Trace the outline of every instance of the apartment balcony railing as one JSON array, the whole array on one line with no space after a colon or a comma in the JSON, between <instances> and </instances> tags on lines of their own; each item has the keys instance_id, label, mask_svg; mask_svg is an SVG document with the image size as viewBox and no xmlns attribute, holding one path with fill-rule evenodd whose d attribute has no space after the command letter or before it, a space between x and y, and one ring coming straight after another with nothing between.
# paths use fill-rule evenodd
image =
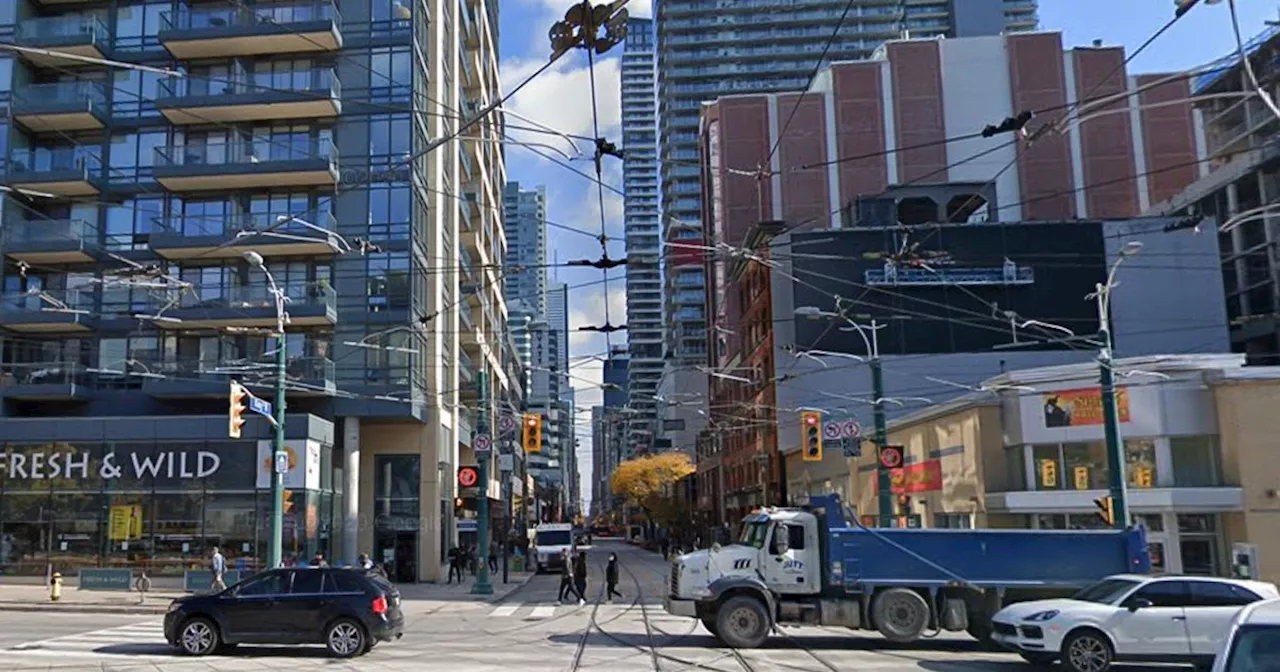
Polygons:
<instances>
[{"instance_id":1,"label":"apartment balcony railing","mask_svg":"<svg viewBox=\"0 0 1280 672\"><path fill-rule=\"evenodd\" d=\"M155 103L164 116L175 124L238 123L289 119L323 119L337 117L341 111L341 87L333 69L315 69L286 72L248 73L224 79L174 77L160 82Z\"/></svg>"},{"instance_id":2,"label":"apartment balcony railing","mask_svg":"<svg viewBox=\"0 0 1280 672\"><path fill-rule=\"evenodd\" d=\"M11 115L15 121L31 132L68 132L100 129L104 127L109 116L109 110L106 103L105 85L101 81L85 80L22 85L15 88L12 93Z\"/></svg>"},{"instance_id":3,"label":"apartment balcony railing","mask_svg":"<svg viewBox=\"0 0 1280 672\"><path fill-rule=\"evenodd\" d=\"M15 332L32 333L69 333L90 331L95 323L94 315L96 292L92 289L75 289L71 290L48 290L19 293L0 294L0 328Z\"/></svg>"},{"instance_id":4,"label":"apartment balcony railing","mask_svg":"<svg viewBox=\"0 0 1280 672\"><path fill-rule=\"evenodd\" d=\"M339 178L337 150L330 140L318 140L297 144L284 139L257 138L244 142L199 144L157 147L153 173L162 186L173 191L196 191L280 187L336 186Z\"/></svg>"},{"instance_id":5,"label":"apartment balcony railing","mask_svg":"<svg viewBox=\"0 0 1280 672\"><path fill-rule=\"evenodd\" d=\"M478 48L480 45L480 38L478 24L475 16L474 9L467 0L459 0L457 15L462 26L461 33L466 47L473 48Z\"/></svg>"},{"instance_id":6,"label":"apartment balcony railing","mask_svg":"<svg viewBox=\"0 0 1280 672\"><path fill-rule=\"evenodd\" d=\"M8 186L63 197L97 195L101 190L102 163L95 150L81 146L60 147L11 150L6 168L5 181Z\"/></svg>"},{"instance_id":7,"label":"apartment balcony railing","mask_svg":"<svg viewBox=\"0 0 1280 672\"><path fill-rule=\"evenodd\" d=\"M82 398L88 391L89 374L80 363L62 360L42 362L10 362L0 363L0 397L25 401L52 401Z\"/></svg>"},{"instance_id":8,"label":"apartment balcony railing","mask_svg":"<svg viewBox=\"0 0 1280 672\"><path fill-rule=\"evenodd\" d=\"M300 213L281 212L275 213L244 213L223 218L214 218L208 215L178 215L165 219L157 219L149 240L152 249L165 259L178 260L196 257L209 259L238 258L248 249L253 249L265 257L280 256L316 256L333 254L339 249L335 233L325 234L292 220L280 224L281 217L293 217ZM300 219L330 232L336 232L337 224L334 215L327 210L300 215Z\"/></svg>"},{"instance_id":9,"label":"apartment balcony railing","mask_svg":"<svg viewBox=\"0 0 1280 672\"><path fill-rule=\"evenodd\" d=\"M315 53L336 52L342 48L341 16L333 1L302 1L246 6L238 3L185 5L176 11L162 12L158 39L174 57L182 59L225 58L286 53Z\"/></svg>"},{"instance_id":10,"label":"apartment balcony railing","mask_svg":"<svg viewBox=\"0 0 1280 672\"><path fill-rule=\"evenodd\" d=\"M32 18L20 21L14 29L14 41L19 46L47 50L51 53L28 51L17 52L19 57L40 66L49 67L65 67L69 65L81 65L81 61L60 56L64 54L72 56L101 59L110 53L110 33L105 23L93 15L63 15L57 16Z\"/></svg>"},{"instance_id":11,"label":"apartment balcony railing","mask_svg":"<svg viewBox=\"0 0 1280 672\"><path fill-rule=\"evenodd\" d=\"M277 320L275 298L266 282L252 286L232 287L197 287L179 295L159 296L154 299L153 306L159 317L153 321L158 327L169 329L207 329L229 327L274 328ZM288 300L285 306L290 325L296 327L319 326L331 326L336 323L336 293L328 283L284 283L280 286ZM177 305L170 305L176 297Z\"/></svg>"},{"instance_id":12,"label":"apartment balcony railing","mask_svg":"<svg viewBox=\"0 0 1280 672\"><path fill-rule=\"evenodd\" d=\"M99 246L99 229L95 223L80 219L15 219L7 221L0 229L0 248L8 258L32 264L52 264L85 263L93 261Z\"/></svg>"},{"instance_id":13,"label":"apartment balcony railing","mask_svg":"<svg viewBox=\"0 0 1280 672\"><path fill-rule=\"evenodd\" d=\"M258 360L228 359L223 360L203 358L169 359L161 358L139 361L136 366L143 375L143 391L152 396L162 398L225 397L228 381L233 378L250 385L260 381L262 388L254 392L268 395L275 385L276 365L273 356ZM336 368L333 361L327 358L298 356L287 359L285 377L289 396L330 396L336 389Z\"/></svg>"}]
</instances>

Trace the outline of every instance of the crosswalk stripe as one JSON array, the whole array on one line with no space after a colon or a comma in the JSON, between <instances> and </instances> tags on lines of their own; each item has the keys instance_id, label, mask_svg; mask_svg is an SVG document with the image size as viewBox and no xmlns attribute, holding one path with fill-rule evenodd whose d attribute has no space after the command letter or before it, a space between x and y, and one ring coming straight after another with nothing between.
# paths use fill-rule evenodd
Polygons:
<instances>
[{"instance_id":1,"label":"crosswalk stripe","mask_svg":"<svg viewBox=\"0 0 1280 672\"><path fill-rule=\"evenodd\" d=\"M491 615L497 617L508 617L513 615L522 606L521 602L516 604L499 607L493 611Z\"/></svg>"},{"instance_id":2,"label":"crosswalk stripe","mask_svg":"<svg viewBox=\"0 0 1280 672\"><path fill-rule=\"evenodd\" d=\"M534 608L530 616L532 618L548 618L554 616L555 612L555 606L539 606Z\"/></svg>"}]
</instances>

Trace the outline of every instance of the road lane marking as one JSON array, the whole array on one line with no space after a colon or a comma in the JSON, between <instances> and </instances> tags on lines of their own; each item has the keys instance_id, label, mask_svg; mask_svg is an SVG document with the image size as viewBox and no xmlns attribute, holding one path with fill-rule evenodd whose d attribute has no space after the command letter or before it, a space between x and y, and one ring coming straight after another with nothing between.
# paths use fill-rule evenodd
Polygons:
<instances>
[{"instance_id":1,"label":"road lane marking","mask_svg":"<svg viewBox=\"0 0 1280 672\"><path fill-rule=\"evenodd\" d=\"M507 605L496 608L491 614L491 616L498 617L508 617L514 615L517 610L522 606L522 603L514 603L516 604Z\"/></svg>"},{"instance_id":2,"label":"road lane marking","mask_svg":"<svg viewBox=\"0 0 1280 672\"><path fill-rule=\"evenodd\" d=\"M531 618L549 618L554 616L556 607L554 606L544 606L535 607L530 615Z\"/></svg>"}]
</instances>

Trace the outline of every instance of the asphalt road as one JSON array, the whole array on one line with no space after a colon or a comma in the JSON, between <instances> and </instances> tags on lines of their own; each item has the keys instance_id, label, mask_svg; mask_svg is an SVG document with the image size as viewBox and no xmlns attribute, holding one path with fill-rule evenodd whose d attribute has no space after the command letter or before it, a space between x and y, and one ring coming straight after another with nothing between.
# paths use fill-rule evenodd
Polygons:
<instances>
[{"instance_id":1,"label":"asphalt road","mask_svg":"<svg viewBox=\"0 0 1280 672\"><path fill-rule=\"evenodd\" d=\"M617 542L596 542L587 606L556 604L558 576L539 576L501 603L405 601L407 632L402 640L379 645L367 655L351 661L327 660L323 648L240 647L231 655L192 659L175 655L164 642L158 617L0 612L0 670L148 670L179 671L297 669L299 665L323 665L326 670L388 671L438 669L454 672L564 672L701 671L710 672L824 672L873 669L945 672L1033 670L1013 655L985 651L966 636L945 635L911 646L891 645L875 636L850 634L834 629L800 629L772 639L765 648L736 653L724 648L695 621L666 615L660 606L669 567L660 557ZM624 570L620 589L624 596L611 604L603 601L603 560L610 550L618 553Z\"/></svg>"}]
</instances>

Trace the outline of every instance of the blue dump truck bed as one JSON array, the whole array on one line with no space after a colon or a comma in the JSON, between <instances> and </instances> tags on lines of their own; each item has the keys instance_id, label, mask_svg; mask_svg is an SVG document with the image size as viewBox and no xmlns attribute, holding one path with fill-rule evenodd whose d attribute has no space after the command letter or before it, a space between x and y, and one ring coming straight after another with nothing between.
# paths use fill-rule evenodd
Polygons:
<instances>
[{"instance_id":1,"label":"blue dump truck bed","mask_svg":"<svg viewBox=\"0 0 1280 672\"><path fill-rule=\"evenodd\" d=\"M873 529L854 528L829 529L828 575L832 584L852 589L870 586L902 585L925 586L963 583L976 587L1062 588L1083 586L1111 574L1150 572L1150 562L1143 528L1097 531Z\"/></svg>"}]
</instances>

